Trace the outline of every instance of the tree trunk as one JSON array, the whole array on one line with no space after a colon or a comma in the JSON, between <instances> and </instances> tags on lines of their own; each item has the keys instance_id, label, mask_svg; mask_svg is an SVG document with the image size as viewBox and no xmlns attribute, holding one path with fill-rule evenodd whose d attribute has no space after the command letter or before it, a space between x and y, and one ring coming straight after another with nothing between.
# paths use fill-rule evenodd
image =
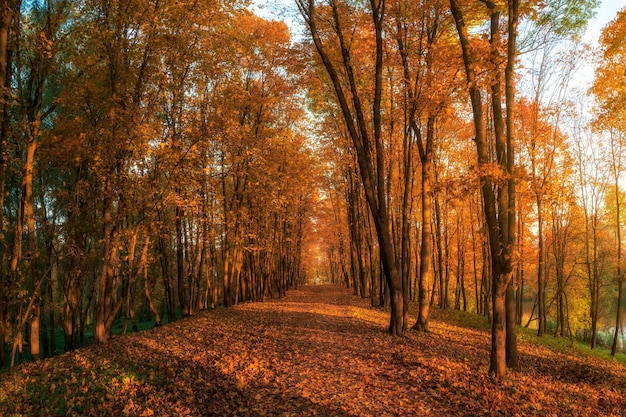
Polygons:
<instances>
[{"instance_id":1,"label":"tree trunk","mask_svg":"<svg viewBox=\"0 0 626 417\"><path fill-rule=\"evenodd\" d=\"M4 224L4 200L5 194L6 172L8 158L7 149L7 138L9 119L8 115L11 92L11 55L9 47L9 37L15 10L11 0L2 0L0 3L0 81L1 85L0 92L0 224ZM7 333L5 325L7 320L9 303L8 296L10 285L7 272L2 265L0 268L0 369L6 364L5 349L5 340ZM0 232L0 248L4 251L4 234ZM0 258L4 264L6 258L4 253L0 253Z\"/></svg>"},{"instance_id":2,"label":"tree trunk","mask_svg":"<svg viewBox=\"0 0 626 417\"><path fill-rule=\"evenodd\" d=\"M511 202L509 191L514 192L510 188L514 184L512 166L513 147L512 136L503 141L503 121L501 109L500 72L496 70L492 87L492 105L494 124L496 162L505 173L510 176L511 180L495 183L489 178L482 178L482 195L490 249L492 272L492 292L493 312L491 358L490 371L498 379L502 379L506 376L507 360L507 338L506 297L507 287L512 275L511 252L513 244L515 219L510 217L515 215L509 211ZM467 26L458 0L450 0L450 6L461 45L470 98L472 106L478 164L482 166L491 162L488 151L481 93L477 83L475 51L470 44ZM490 11L492 59L494 63L499 62L500 24L500 13L494 4L487 0L486 4ZM509 30L516 25L510 19L516 19L516 0L512 0L514 8L509 7ZM507 56L508 61L515 58L514 45L509 48ZM512 126L506 131L512 135Z\"/></svg>"},{"instance_id":3,"label":"tree trunk","mask_svg":"<svg viewBox=\"0 0 626 417\"><path fill-rule=\"evenodd\" d=\"M331 8L333 28L338 39L341 56L341 61L346 77L340 77L335 62L331 59L317 27L318 22L316 3L312 1L296 0L297 5L309 29L313 42L332 83L343 116L344 122L356 151L359 168L368 205L373 218L378 238L381 261L386 281L390 291L391 313L389 331L392 335L402 335L405 326L403 322L404 313L402 277L399 264L396 259L391 232L391 221L388 209L388 188L385 183L388 172L382 139L382 112L381 108L383 81L382 77L384 53L383 48L383 19L385 15L385 0L370 0L370 11L375 35L374 90L373 96L367 106L362 103L353 65L350 48L344 37L337 3L331 3ZM366 120L365 111L371 109L371 123ZM347 79L347 87L341 79Z\"/></svg>"},{"instance_id":4,"label":"tree trunk","mask_svg":"<svg viewBox=\"0 0 626 417\"><path fill-rule=\"evenodd\" d=\"M50 343L50 356L55 356L58 352L56 341L55 333L56 325L55 314L55 310L54 306L50 306L49 310L48 323L48 327ZM56 266L53 262L52 257L52 252L50 249L48 261L51 266L50 279L48 285L48 301L51 305L54 301L54 296L53 287L56 280Z\"/></svg>"},{"instance_id":5,"label":"tree trunk","mask_svg":"<svg viewBox=\"0 0 626 417\"><path fill-rule=\"evenodd\" d=\"M623 286L622 267L621 263L622 253L621 226L621 198L620 185L621 169L622 147L621 140L616 146L615 142L616 140L611 133L612 168L614 177L615 209L615 226L617 246L616 261L616 269L618 293L616 311L615 330L610 354L614 357L617 352L618 337L621 331L621 310Z\"/></svg>"},{"instance_id":6,"label":"tree trunk","mask_svg":"<svg viewBox=\"0 0 626 417\"><path fill-rule=\"evenodd\" d=\"M40 359L40 329L41 315L40 300L37 298L33 304L33 306L31 313L30 328L30 348L31 360L34 362Z\"/></svg>"},{"instance_id":7,"label":"tree trunk","mask_svg":"<svg viewBox=\"0 0 626 417\"><path fill-rule=\"evenodd\" d=\"M519 16L519 0L508 0L508 24L507 28L508 36L505 75L506 119L506 171L508 175L507 194L507 211L506 226L508 238L505 242L508 247L508 257L504 258L511 275L508 279L512 281L513 262L520 262L520 258L512 259L516 251L516 191L515 160L515 147L514 143L515 135L515 68L517 53L517 31ZM512 369L519 368L516 329L515 304L512 282L506 287L509 292L507 300L507 328L506 351L507 366Z\"/></svg>"},{"instance_id":8,"label":"tree trunk","mask_svg":"<svg viewBox=\"0 0 626 417\"><path fill-rule=\"evenodd\" d=\"M117 261L118 232L113 220L113 190L110 176L106 176L103 192L103 209L102 213L103 223L103 250L102 263L98 282L96 303L94 307L94 338L97 343L103 343L107 342L111 335L112 326L116 315L123 302L121 296L116 302L115 295L116 289L114 284L115 278L115 265Z\"/></svg>"},{"instance_id":9,"label":"tree trunk","mask_svg":"<svg viewBox=\"0 0 626 417\"><path fill-rule=\"evenodd\" d=\"M181 207L177 206L175 210L176 255L176 263L178 295L182 316L185 317L189 316L190 312L188 294L188 288L189 284L187 274L185 251L185 240L183 225L184 210Z\"/></svg>"},{"instance_id":10,"label":"tree trunk","mask_svg":"<svg viewBox=\"0 0 626 417\"><path fill-rule=\"evenodd\" d=\"M429 301L429 291L428 284L435 281L432 268L433 245L432 226L432 190L431 186L432 182L432 153L427 146L424 153L421 157L421 169L422 181L421 200L422 204L421 217L422 226L421 233L420 266L418 297L418 318L413 328L419 331L428 332L428 321L430 304ZM429 121L428 133L429 137L434 124Z\"/></svg>"},{"instance_id":11,"label":"tree trunk","mask_svg":"<svg viewBox=\"0 0 626 417\"><path fill-rule=\"evenodd\" d=\"M600 281L598 267L598 225L599 221L597 213L594 213L593 220L593 253L592 282L590 286L592 288L591 301L591 328L592 332L591 339L591 349L595 349L597 345L597 331L599 315L600 287Z\"/></svg>"},{"instance_id":12,"label":"tree trunk","mask_svg":"<svg viewBox=\"0 0 626 417\"><path fill-rule=\"evenodd\" d=\"M545 269L544 252L545 252L543 240L543 221L541 197L537 197L538 223L538 253L537 288L538 322L538 327L537 336L543 336L546 330L545 297L545 286L544 279Z\"/></svg>"},{"instance_id":13,"label":"tree trunk","mask_svg":"<svg viewBox=\"0 0 626 417\"><path fill-rule=\"evenodd\" d=\"M506 278L502 277L501 273L494 269L493 298L492 345L490 360L490 371L496 378L501 379L506 375L507 364L506 357L506 342L507 334L506 330L507 320L506 302L505 301L507 289Z\"/></svg>"},{"instance_id":14,"label":"tree trunk","mask_svg":"<svg viewBox=\"0 0 626 417\"><path fill-rule=\"evenodd\" d=\"M518 326L522 324L523 313L524 291L525 279L524 256L524 247L521 243L523 242L524 238L524 234L523 221L518 221L518 241L519 261L517 265L517 276L518 280L516 298L516 323Z\"/></svg>"},{"instance_id":15,"label":"tree trunk","mask_svg":"<svg viewBox=\"0 0 626 417\"><path fill-rule=\"evenodd\" d=\"M439 308L444 309L448 309L448 296L446 292L447 286L447 280L446 271L444 265L445 262L444 257L442 241L443 241L442 232L441 208L439 203L438 196L433 196L435 220L435 235L436 249L437 274L439 290Z\"/></svg>"},{"instance_id":16,"label":"tree trunk","mask_svg":"<svg viewBox=\"0 0 626 417\"><path fill-rule=\"evenodd\" d=\"M35 222L33 208L33 180L35 161L35 154L37 146L37 138L39 135L39 112L37 112L37 120L32 123L33 127L32 136L29 141L26 154L25 171L23 182L24 192L24 219L27 225L28 243L28 256L30 259L30 272L33 288L40 288L39 280L41 280L39 268L39 253L35 228ZM33 362L40 358L40 320L41 316L40 303L40 294L39 290L34 291L31 295L34 299L30 324L31 330L30 351Z\"/></svg>"},{"instance_id":17,"label":"tree trunk","mask_svg":"<svg viewBox=\"0 0 626 417\"><path fill-rule=\"evenodd\" d=\"M623 284L621 274L621 269L618 273L618 292L616 313L615 328L611 351L611 355L613 356L617 353L618 339L619 335L622 330L621 315L621 307L623 295Z\"/></svg>"},{"instance_id":18,"label":"tree trunk","mask_svg":"<svg viewBox=\"0 0 626 417\"><path fill-rule=\"evenodd\" d=\"M517 325L516 320L517 319L514 286L513 279L510 279L506 289L506 326L507 330L506 335L506 363L509 369L517 370L519 366L517 351L517 343L515 330ZM508 329L514 329L511 331Z\"/></svg>"}]
</instances>

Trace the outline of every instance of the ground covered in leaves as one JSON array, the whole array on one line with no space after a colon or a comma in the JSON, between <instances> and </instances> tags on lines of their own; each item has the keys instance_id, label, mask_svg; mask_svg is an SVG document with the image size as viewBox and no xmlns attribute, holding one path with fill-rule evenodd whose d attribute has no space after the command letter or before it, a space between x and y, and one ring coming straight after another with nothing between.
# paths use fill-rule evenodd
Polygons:
<instances>
[{"instance_id":1,"label":"ground covered in leaves","mask_svg":"<svg viewBox=\"0 0 626 417\"><path fill-rule=\"evenodd\" d=\"M490 335L485 329L459 324L458 315L434 310L429 334L411 332L404 338L393 338L384 332L389 313L369 308L367 301L352 297L350 291L340 287L322 286L292 290L285 299L206 312L150 331L116 337L106 346L95 346L68 353L56 358L18 367L13 373L0 375L0 416L38 415L223 416L612 416L626 415L626 366L582 354L570 355L523 341L519 345L521 369L501 384L488 375Z\"/></svg>"}]
</instances>

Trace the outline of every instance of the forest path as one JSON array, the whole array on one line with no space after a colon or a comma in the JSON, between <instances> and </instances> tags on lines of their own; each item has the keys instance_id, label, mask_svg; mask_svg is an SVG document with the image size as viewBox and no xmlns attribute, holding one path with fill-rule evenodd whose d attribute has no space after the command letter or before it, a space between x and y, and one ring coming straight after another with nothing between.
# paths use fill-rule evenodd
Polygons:
<instances>
[{"instance_id":1,"label":"forest path","mask_svg":"<svg viewBox=\"0 0 626 417\"><path fill-rule=\"evenodd\" d=\"M144 332L116 337L108 344L81 349L52 359L19 367L12 375L3 375L0 384L0 415L262 416L408 416L571 415L626 415L626 367L589 357L564 355L530 343L520 343L520 360L523 370L512 374L505 383L497 383L488 375L489 331L460 326L455 319L459 314L434 310L430 334L411 332L404 338L392 338L385 331L389 313L370 308L367 300L357 299L344 287L320 286L291 290L285 299L239 305L233 308L210 311Z\"/></svg>"}]
</instances>

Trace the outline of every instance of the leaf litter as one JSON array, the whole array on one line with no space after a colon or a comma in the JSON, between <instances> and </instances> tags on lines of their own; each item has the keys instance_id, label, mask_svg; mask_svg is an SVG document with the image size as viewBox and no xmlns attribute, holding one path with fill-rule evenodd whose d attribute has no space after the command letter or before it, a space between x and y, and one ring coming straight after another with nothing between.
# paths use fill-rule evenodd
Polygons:
<instances>
[{"instance_id":1,"label":"leaf litter","mask_svg":"<svg viewBox=\"0 0 626 417\"><path fill-rule=\"evenodd\" d=\"M241 304L233 308L208 311L153 330L115 337L108 344L81 349L50 359L20 366L11 373L0 375L0 416L63 415L90 416L523 416L626 416L626 369L623 365L589 356L556 352L531 342L519 341L521 371L510 373L506 381L499 382L488 376L490 335L486 330L463 327L447 311L433 310L429 333L407 332L406 337L394 338L385 332L388 312L368 307L368 301L353 297L350 290L337 286L317 286L291 290L286 298L262 303Z\"/></svg>"}]
</instances>

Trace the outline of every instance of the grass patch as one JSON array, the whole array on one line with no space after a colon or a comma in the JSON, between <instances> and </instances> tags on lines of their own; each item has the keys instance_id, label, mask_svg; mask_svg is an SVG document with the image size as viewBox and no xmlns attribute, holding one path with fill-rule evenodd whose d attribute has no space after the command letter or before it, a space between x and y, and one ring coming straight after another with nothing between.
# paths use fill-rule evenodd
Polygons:
<instances>
[{"instance_id":1,"label":"grass patch","mask_svg":"<svg viewBox=\"0 0 626 417\"><path fill-rule=\"evenodd\" d=\"M487 319L487 317L473 313L452 309L440 309L435 307L431 309L431 315L433 319L438 320L445 321L458 326L479 330L491 330L491 324Z\"/></svg>"},{"instance_id":2,"label":"grass patch","mask_svg":"<svg viewBox=\"0 0 626 417\"><path fill-rule=\"evenodd\" d=\"M594 349L590 349L589 344L573 338L561 337L556 337L552 334L546 334L541 337L537 337L537 330L518 327L518 340L543 346L557 353L570 354L574 354L582 356L591 357L611 362L617 362L626 365L626 355L620 352L614 356L610 356L610 350L601 346L599 346Z\"/></svg>"},{"instance_id":3,"label":"grass patch","mask_svg":"<svg viewBox=\"0 0 626 417\"><path fill-rule=\"evenodd\" d=\"M536 330L518 326L517 329L518 340L528 343L536 344L547 348L556 353L571 354L595 358L611 362L617 362L626 366L626 354L622 353L618 353L614 356L610 356L610 350L601 346L596 347L594 350L590 349L589 344L573 338L561 337L556 337L552 334L546 334L542 337L538 337ZM433 319L447 322L462 327L479 330L491 331L491 324L485 316L479 315L469 312L465 312L453 309L447 309L443 310L435 307L431 310Z\"/></svg>"}]
</instances>

